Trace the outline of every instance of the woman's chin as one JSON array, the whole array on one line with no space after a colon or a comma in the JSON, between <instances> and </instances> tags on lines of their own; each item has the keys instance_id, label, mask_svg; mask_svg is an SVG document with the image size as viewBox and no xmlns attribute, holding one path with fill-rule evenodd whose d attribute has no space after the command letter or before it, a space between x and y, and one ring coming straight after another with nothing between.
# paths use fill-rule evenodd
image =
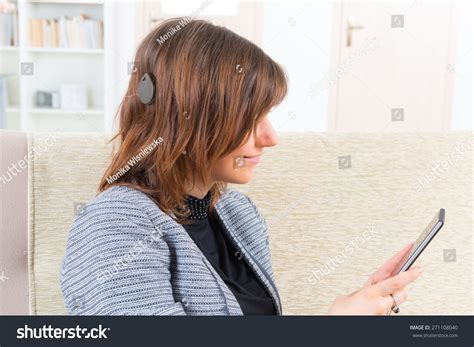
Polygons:
<instances>
[{"instance_id":1,"label":"woman's chin","mask_svg":"<svg viewBox=\"0 0 474 347\"><path fill-rule=\"evenodd\" d=\"M244 170L247 172L239 172L239 173L232 176L227 182L237 184L246 184L250 182L252 180L253 176L253 172L250 170Z\"/></svg>"}]
</instances>

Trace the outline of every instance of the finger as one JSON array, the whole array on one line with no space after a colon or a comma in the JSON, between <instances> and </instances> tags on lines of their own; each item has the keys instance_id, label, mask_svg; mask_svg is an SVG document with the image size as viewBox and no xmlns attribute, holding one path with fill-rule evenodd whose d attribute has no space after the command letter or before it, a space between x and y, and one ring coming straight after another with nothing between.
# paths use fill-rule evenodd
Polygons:
<instances>
[{"instance_id":1,"label":"finger","mask_svg":"<svg viewBox=\"0 0 474 347\"><path fill-rule=\"evenodd\" d=\"M404 287L418 278L421 273L421 268L418 266L411 269L400 274L387 279L376 284L371 287L375 291L377 295L385 296L390 294Z\"/></svg>"},{"instance_id":2,"label":"finger","mask_svg":"<svg viewBox=\"0 0 474 347\"><path fill-rule=\"evenodd\" d=\"M391 309L392 308L394 303L392 297L390 296L380 297L379 302L380 307L378 310L378 314L382 315L386 315L390 313Z\"/></svg>"},{"instance_id":3,"label":"finger","mask_svg":"<svg viewBox=\"0 0 474 347\"><path fill-rule=\"evenodd\" d=\"M382 315L387 315L391 314L392 309L395 305L399 306L404 302L406 301L407 297L407 292L404 288L399 290L398 290L390 295L382 297L379 298L378 303L379 306L377 312Z\"/></svg>"},{"instance_id":4,"label":"finger","mask_svg":"<svg viewBox=\"0 0 474 347\"><path fill-rule=\"evenodd\" d=\"M400 305L406 301L408 297L408 293L406 289L404 288L399 290L398 290L393 293L392 294L393 298L392 301L394 300L397 305Z\"/></svg>"},{"instance_id":5,"label":"finger","mask_svg":"<svg viewBox=\"0 0 474 347\"><path fill-rule=\"evenodd\" d=\"M363 287L375 284L384 280L390 276L396 266L411 250L414 242L410 242L387 261L378 269L376 271L367 281Z\"/></svg>"}]
</instances>

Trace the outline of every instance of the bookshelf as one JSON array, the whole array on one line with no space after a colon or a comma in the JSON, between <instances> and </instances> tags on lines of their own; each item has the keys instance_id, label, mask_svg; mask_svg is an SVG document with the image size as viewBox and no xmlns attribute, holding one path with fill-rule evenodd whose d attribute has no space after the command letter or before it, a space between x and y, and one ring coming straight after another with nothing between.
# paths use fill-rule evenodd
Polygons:
<instances>
[{"instance_id":1,"label":"bookshelf","mask_svg":"<svg viewBox=\"0 0 474 347\"><path fill-rule=\"evenodd\" d=\"M2 128L12 130L49 132L58 130L68 132L108 132L112 130L111 114L114 110L113 101L113 76L109 76L114 70L113 43L111 39L112 30L107 25L114 22L110 17L113 12L113 2L89 0L60 1L56 0L8 0L16 6L18 27L18 46L0 46L0 74L6 75L7 105ZM102 43L100 48L69 47L43 47L36 42L36 46L31 43L30 19L49 19L65 17L72 19L82 14L86 14L88 19L102 23ZM75 109L62 104L59 108L39 107L34 103L36 91L59 92L62 84L81 84L86 86L87 104L85 108ZM32 66L32 73L25 69L24 62Z\"/></svg>"}]
</instances>

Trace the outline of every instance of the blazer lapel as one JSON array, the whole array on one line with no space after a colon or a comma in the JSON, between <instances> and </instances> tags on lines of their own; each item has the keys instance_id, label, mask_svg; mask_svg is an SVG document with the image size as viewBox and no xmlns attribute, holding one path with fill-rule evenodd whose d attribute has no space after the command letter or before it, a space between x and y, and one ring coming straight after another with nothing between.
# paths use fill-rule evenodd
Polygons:
<instances>
[{"instance_id":1,"label":"blazer lapel","mask_svg":"<svg viewBox=\"0 0 474 347\"><path fill-rule=\"evenodd\" d=\"M180 228L184 237L188 239L188 243L192 246L193 250L197 253L208 269L211 273L214 278L217 282L223 293L225 299L228 312L229 315L243 315L243 312L235 296L217 272L209 261L186 231L180 224Z\"/></svg>"}]
</instances>

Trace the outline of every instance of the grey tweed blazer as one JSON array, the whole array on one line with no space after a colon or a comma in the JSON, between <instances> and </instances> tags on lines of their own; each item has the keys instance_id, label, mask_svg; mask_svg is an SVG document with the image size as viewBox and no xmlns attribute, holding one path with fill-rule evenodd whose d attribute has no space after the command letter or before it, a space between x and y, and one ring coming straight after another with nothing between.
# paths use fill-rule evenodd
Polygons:
<instances>
[{"instance_id":1,"label":"grey tweed blazer","mask_svg":"<svg viewBox=\"0 0 474 347\"><path fill-rule=\"evenodd\" d=\"M70 230L66 251L61 267L61 286L68 313L76 315L243 315L242 311L234 295L181 225L166 214L142 192L124 186L114 186L103 192L90 202L77 217ZM217 213L232 241L271 295L279 315L283 314L271 264L271 256L268 244L268 230L264 219L252 201L245 194L229 188L221 197L216 206Z\"/></svg>"}]
</instances>

